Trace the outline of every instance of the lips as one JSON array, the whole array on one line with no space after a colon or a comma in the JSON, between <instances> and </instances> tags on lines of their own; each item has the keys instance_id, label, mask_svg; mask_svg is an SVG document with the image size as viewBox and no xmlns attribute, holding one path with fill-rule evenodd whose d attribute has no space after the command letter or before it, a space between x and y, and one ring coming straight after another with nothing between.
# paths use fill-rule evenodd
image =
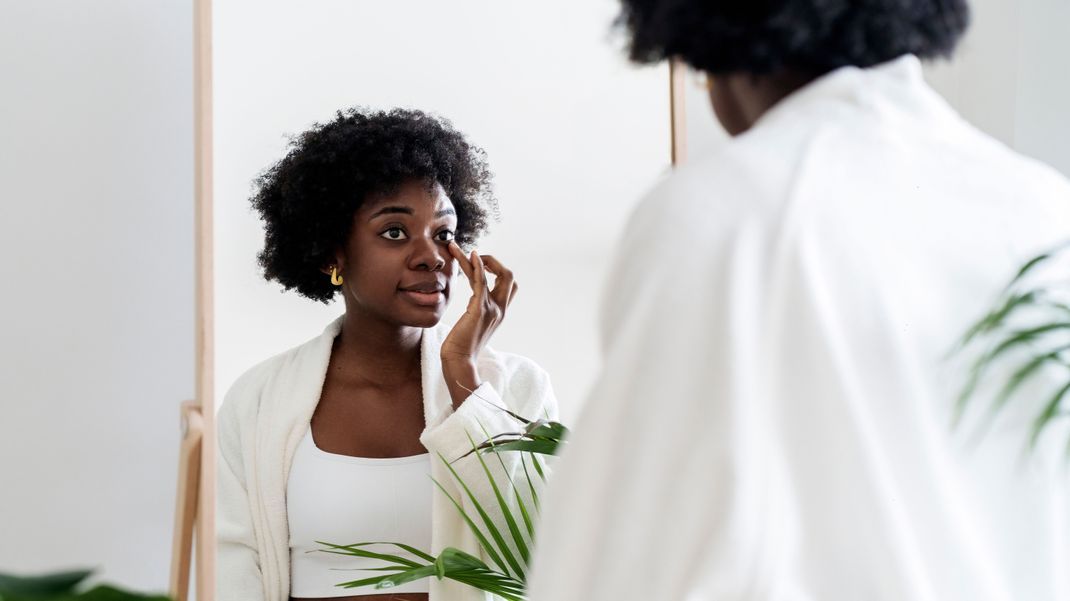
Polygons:
<instances>
[{"instance_id":1,"label":"lips","mask_svg":"<svg viewBox=\"0 0 1070 601\"><path fill-rule=\"evenodd\" d=\"M429 307L436 307L445 301L445 285L437 281L429 281L425 282L420 282L399 288L402 295L412 302L420 306Z\"/></svg>"},{"instance_id":2,"label":"lips","mask_svg":"<svg viewBox=\"0 0 1070 601\"><path fill-rule=\"evenodd\" d=\"M408 291L424 293L442 292L445 288L444 284L437 281L429 281L427 282L421 282L407 286L401 287L401 291Z\"/></svg>"}]
</instances>

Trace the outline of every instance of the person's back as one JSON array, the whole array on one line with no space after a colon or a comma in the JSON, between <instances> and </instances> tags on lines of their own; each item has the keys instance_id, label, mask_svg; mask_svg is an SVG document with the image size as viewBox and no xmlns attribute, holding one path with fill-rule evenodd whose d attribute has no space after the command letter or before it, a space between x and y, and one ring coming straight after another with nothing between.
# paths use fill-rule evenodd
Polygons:
<instances>
[{"instance_id":1,"label":"person's back","mask_svg":"<svg viewBox=\"0 0 1070 601\"><path fill-rule=\"evenodd\" d=\"M530 595L533 601L584 599L1042 600L1070 599L1070 470L1063 453L1070 433L1063 424L1046 433L1034 451L1025 453L1032 421L1066 372L1041 371L987 429L981 426L988 404L1007 378L985 380L965 421L953 429L955 398L966 382L965 353L947 358L970 324L982 316L1023 261L1070 238L1070 184L1052 170L1012 152L963 122L923 81L917 59L907 56L870 69L842 68L783 99L722 151L682 167L647 197L630 221L607 291L603 324L606 365L556 473L541 529Z\"/></svg>"},{"instance_id":2,"label":"person's back","mask_svg":"<svg viewBox=\"0 0 1070 601\"><path fill-rule=\"evenodd\" d=\"M923 81L918 60L910 56L871 70L843 69L787 99L722 154L692 166L683 178L696 180L683 215L720 204L738 204L739 222L754 226L755 248L735 250L762 267L761 293L751 298L758 313L748 334L761 336L752 356L736 356L735 362L753 361L764 388L761 394L772 463L782 463L790 517L780 517L793 531L796 559L786 561L803 592L815 599L1063 599L1070 595L1066 566L1070 560L1070 466L1062 456L1068 433L1063 427L1046 434L1041 447L1024 457L1032 420L1066 379L1064 370L1041 371L989 429L972 419L953 429L955 400L968 378L962 364L972 351L947 358L969 326L995 304L999 292L1025 260L1070 239L1070 184L1051 169L1017 155L963 122ZM975 395L978 418L1010 376L985 380ZM751 185L754 193L726 199L708 191ZM770 203L759 210L745 205L757 199Z\"/></svg>"}]
</instances>

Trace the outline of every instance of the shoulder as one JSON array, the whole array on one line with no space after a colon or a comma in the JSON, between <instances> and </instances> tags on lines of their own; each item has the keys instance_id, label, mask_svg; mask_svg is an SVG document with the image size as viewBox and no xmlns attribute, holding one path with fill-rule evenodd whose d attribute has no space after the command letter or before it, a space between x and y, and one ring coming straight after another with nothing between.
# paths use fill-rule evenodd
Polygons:
<instances>
[{"instance_id":1,"label":"shoulder","mask_svg":"<svg viewBox=\"0 0 1070 601\"><path fill-rule=\"evenodd\" d=\"M634 243L683 253L695 250L694 244L716 241L732 234L744 226L774 226L782 217L785 201L791 196L794 180L804 168L806 141L805 132L762 132L728 141L714 152L693 158L664 176L638 202L628 219L623 242L625 252ZM665 237L690 243L661 245L658 240Z\"/></svg>"},{"instance_id":2,"label":"shoulder","mask_svg":"<svg viewBox=\"0 0 1070 601\"><path fill-rule=\"evenodd\" d=\"M291 350L259 362L242 373L227 390L219 407L217 415L217 428L221 441L236 439L241 431L255 422L259 409L261 394L273 376L286 361L286 356Z\"/></svg>"},{"instance_id":3,"label":"shoulder","mask_svg":"<svg viewBox=\"0 0 1070 601\"><path fill-rule=\"evenodd\" d=\"M219 409L219 421L222 427L224 422L231 421L243 422L254 419L260 408L260 404L263 398L263 392L281 377L285 377L288 372L299 369L303 357L317 350L313 348L322 340L321 335L306 342L286 350L261 361L246 369L231 385L225 394Z\"/></svg>"}]
</instances>

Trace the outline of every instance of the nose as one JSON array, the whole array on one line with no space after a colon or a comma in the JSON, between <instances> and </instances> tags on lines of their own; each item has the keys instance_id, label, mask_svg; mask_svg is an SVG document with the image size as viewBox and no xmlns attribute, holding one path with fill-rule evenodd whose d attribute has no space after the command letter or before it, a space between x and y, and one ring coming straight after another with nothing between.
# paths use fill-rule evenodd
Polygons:
<instances>
[{"instance_id":1,"label":"nose","mask_svg":"<svg viewBox=\"0 0 1070 601\"><path fill-rule=\"evenodd\" d=\"M447 251L441 243L429 238L422 238L422 240L413 246L413 252L410 258L409 265L411 269L423 271L440 271L445 267L447 260L446 255Z\"/></svg>"}]
</instances>

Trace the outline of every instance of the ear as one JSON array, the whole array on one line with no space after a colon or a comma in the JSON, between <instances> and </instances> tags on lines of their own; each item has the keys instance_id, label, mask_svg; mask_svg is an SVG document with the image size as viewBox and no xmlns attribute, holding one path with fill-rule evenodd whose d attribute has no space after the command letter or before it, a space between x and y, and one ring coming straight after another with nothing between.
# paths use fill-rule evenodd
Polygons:
<instances>
[{"instance_id":1,"label":"ear","mask_svg":"<svg viewBox=\"0 0 1070 601\"><path fill-rule=\"evenodd\" d=\"M340 273L345 271L346 260L344 253L340 250L336 250L335 252L333 261L321 266L320 271L327 275L331 275L331 266L337 266L338 270Z\"/></svg>"}]
</instances>

